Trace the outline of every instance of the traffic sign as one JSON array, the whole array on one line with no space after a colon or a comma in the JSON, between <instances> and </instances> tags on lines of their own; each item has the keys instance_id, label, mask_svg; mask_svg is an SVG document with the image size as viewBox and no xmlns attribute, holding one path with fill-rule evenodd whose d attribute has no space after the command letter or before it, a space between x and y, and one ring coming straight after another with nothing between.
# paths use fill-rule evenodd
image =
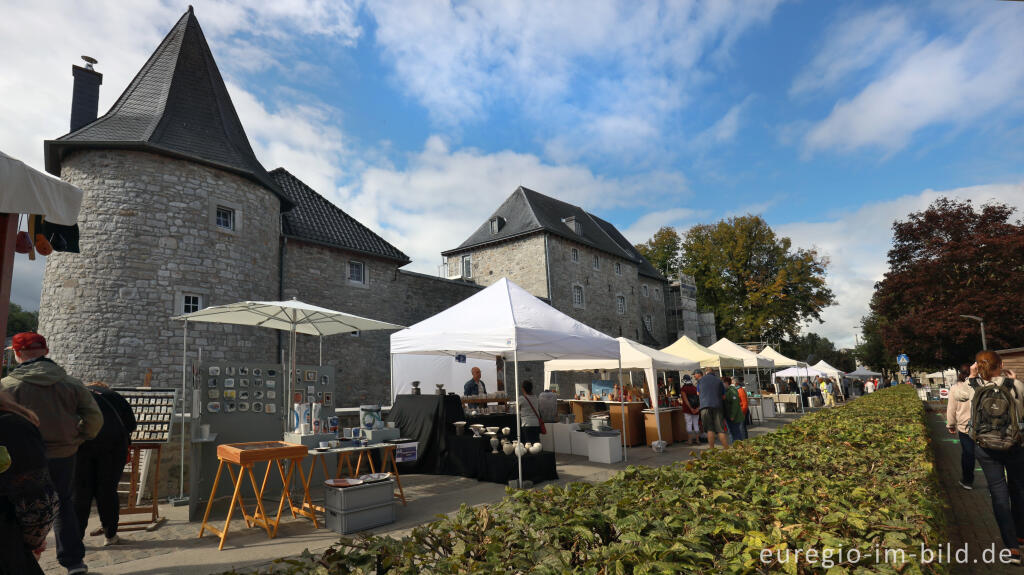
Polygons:
<instances>
[{"instance_id":1,"label":"traffic sign","mask_svg":"<svg viewBox=\"0 0 1024 575\"><path fill-rule=\"evenodd\" d=\"M905 376L908 375L908 369L906 365L901 365L900 368L900 373Z\"/></svg>"},{"instance_id":2,"label":"traffic sign","mask_svg":"<svg viewBox=\"0 0 1024 575\"><path fill-rule=\"evenodd\" d=\"M897 363L901 366L905 366L909 364L909 357L905 354L899 354L897 357Z\"/></svg>"}]
</instances>

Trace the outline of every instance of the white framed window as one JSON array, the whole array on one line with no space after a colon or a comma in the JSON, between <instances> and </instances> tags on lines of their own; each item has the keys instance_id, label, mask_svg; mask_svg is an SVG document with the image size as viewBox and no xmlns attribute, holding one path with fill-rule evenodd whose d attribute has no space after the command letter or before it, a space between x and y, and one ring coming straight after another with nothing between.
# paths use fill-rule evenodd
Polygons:
<instances>
[{"instance_id":1,"label":"white framed window","mask_svg":"<svg viewBox=\"0 0 1024 575\"><path fill-rule=\"evenodd\" d=\"M594 254L592 261L592 265L593 269L598 270L600 270L600 259L599 255Z\"/></svg>"},{"instance_id":2,"label":"white framed window","mask_svg":"<svg viewBox=\"0 0 1024 575\"><path fill-rule=\"evenodd\" d=\"M494 217L489 220L489 227L491 235L496 235L500 231L503 226L503 219L500 217Z\"/></svg>"},{"instance_id":3,"label":"white framed window","mask_svg":"<svg viewBox=\"0 0 1024 575\"><path fill-rule=\"evenodd\" d=\"M355 331L350 332L350 336L353 337L360 337L361 333L361 331L357 330Z\"/></svg>"},{"instance_id":4,"label":"white framed window","mask_svg":"<svg viewBox=\"0 0 1024 575\"><path fill-rule=\"evenodd\" d=\"M235 209L221 205L216 205L215 218L217 227L227 230L234 231L235 229Z\"/></svg>"},{"instance_id":5,"label":"white framed window","mask_svg":"<svg viewBox=\"0 0 1024 575\"><path fill-rule=\"evenodd\" d=\"M363 284L365 283L365 266L363 262L351 260L348 263L348 278L349 282Z\"/></svg>"},{"instance_id":6,"label":"white framed window","mask_svg":"<svg viewBox=\"0 0 1024 575\"><path fill-rule=\"evenodd\" d=\"M181 297L181 314L187 314L197 312L203 308L201 295L188 293L183 293Z\"/></svg>"},{"instance_id":7,"label":"white framed window","mask_svg":"<svg viewBox=\"0 0 1024 575\"><path fill-rule=\"evenodd\" d=\"M571 259L574 263L578 263L579 261L579 250L576 248L571 248Z\"/></svg>"},{"instance_id":8,"label":"white framed window","mask_svg":"<svg viewBox=\"0 0 1024 575\"><path fill-rule=\"evenodd\" d=\"M626 298L622 295L616 295L616 310L618 315L624 315L626 311Z\"/></svg>"},{"instance_id":9,"label":"white framed window","mask_svg":"<svg viewBox=\"0 0 1024 575\"><path fill-rule=\"evenodd\" d=\"M462 270L462 274L464 278L472 278L472 264L471 255L464 255L461 259Z\"/></svg>"},{"instance_id":10,"label":"white framed window","mask_svg":"<svg viewBox=\"0 0 1024 575\"><path fill-rule=\"evenodd\" d=\"M577 284L572 287L573 302L573 306L577 308L581 308L585 307L585 300L584 289L582 285Z\"/></svg>"},{"instance_id":11,"label":"white framed window","mask_svg":"<svg viewBox=\"0 0 1024 575\"><path fill-rule=\"evenodd\" d=\"M616 275L620 275L620 277L622 273L621 270L621 263L617 262L614 265L614 271Z\"/></svg>"},{"instance_id":12,"label":"white framed window","mask_svg":"<svg viewBox=\"0 0 1024 575\"><path fill-rule=\"evenodd\" d=\"M653 327L652 316L648 314L643 317L643 320L644 324L648 331L653 333Z\"/></svg>"},{"instance_id":13,"label":"white framed window","mask_svg":"<svg viewBox=\"0 0 1024 575\"><path fill-rule=\"evenodd\" d=\"M641 294L644 298L649 296L649 288L647 284L643 284L641 287Z\"/></svg>"},{"instance_id":14,"label":"white framed window","mask_svg":"<svg viewBox=\"0 0 1024 575\"><path fill-rule=\"evenodd\" d=\"M640 332L639 328L636 328L635 331L635 341L639 341L640 339Z\"/></svg>"},{"instance_id":15,"label":"white framed window","mask_svg":"<svg viewBox=\"0 0 1024 575\"><path fill-rule=\"evenodd\" d=\"M661 293L660 288L655 288L654 291L654 296L656 299L660 299L661 297Z\"/></svg>"},{"instance_id":16,"label":"white framed window","mask_svg":"<svg viewBox=\"0 0 1024 575\"><path fill-rule=\"evenodd\" d=\"M573 222L573 228L576 234L581 236L583 232L582 227L582 223L578 222Z\"/></svg>"}]
</instances>

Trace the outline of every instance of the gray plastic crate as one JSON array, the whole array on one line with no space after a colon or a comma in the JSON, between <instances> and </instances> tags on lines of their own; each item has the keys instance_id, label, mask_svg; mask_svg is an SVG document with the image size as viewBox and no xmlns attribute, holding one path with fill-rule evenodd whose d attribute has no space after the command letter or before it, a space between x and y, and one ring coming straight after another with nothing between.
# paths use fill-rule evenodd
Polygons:
<instances>
[{"instance_id":1,"label":"gray plastic crate","mask_svg":"<svg viewBox=\"0 0 1024 575\"><path fill-rule=\"evenodd\" d=\"M326 528L339 534L348 534L389 524L394 522L396 518L395 505L393 501L384 504L344 512L327 507L325 511Z\"/></svg>"},{"instance_id":2,"label":"gray plastic crate","mask_svg":"<svg viewBox=\"0 0 1024 575\"><path fill-rule=\"evenodd\" d=\"M324 486L325 492L325 507L345 512L374 506L393 501L394 479L390 478L383 481L365 483L361 485L343 488Z\"/></svg>"}]
</instances>

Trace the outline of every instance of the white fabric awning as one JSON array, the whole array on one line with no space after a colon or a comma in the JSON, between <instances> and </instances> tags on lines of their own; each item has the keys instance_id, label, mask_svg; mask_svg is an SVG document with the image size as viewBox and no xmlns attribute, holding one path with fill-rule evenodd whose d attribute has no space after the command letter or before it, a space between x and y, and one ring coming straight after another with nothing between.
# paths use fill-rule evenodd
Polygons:
<instances>
[{"instance_id":1,"label":"white fabric awning","mask_svg":"<svg viewBox=\"0 0 1024 575\"><path fill-rule=\"evenodd\" d=\"M756 355L773 361L775 367L782 368L808 365L806 363L786 357L772 348L771 346L766 346L761 352Z\"/></svg>"},{"instance_id":2,"label":"white fabric awning","mask_svg":"<svg viewBox=\"0 0 1024 575\"><path fill-rule=\"evenodd\" d=\"M812 367L830 376L842 376L846 373L842 371L835 368L823 360L821 360L816 364Z\"/></svg>"},{"instance_id":3,"label":"white fabric awning","mask_svg":"<svg viewBox=\"0 0 1024 575\"><path fill-rule=\"evenodd\" d=\"M506 278L502 279L467 299L425 320L391 335L391 354L465 355L469 357L516 357L521 361L533 361L563 358L588 359L619 359L618 341L556 310Z\"/></svg>"},{"instance_id":4,"label":"white fabric awning","mask_svg":"<svg viewBox=\"0 0 1024 575\"><path fill-rule=\"evenodd\" d=\"M774 367L774 362L768 358L762 357L738 345L726 338L722 338L708 348L713 351L741 359L743 363L744 368L765 369Z\"/></svg>"},{"instance_id":5,"label":"white fabric awning","mask_svg":"<svg viewBox=\"0 0 1024 575\"><path fill-rule=\"evenodd\" d=\"M718 353L700 344L685 335L661 351L690 360L699 362L701 367L726 368L743 368L743 363L741 359L727 354Z\"/></svg>"},{"instance_id":6,"label":"white fabric awning","mask_svg":"<svg viewBox=\"0 0 1024 575\"><path fill-rule=\"evenodd\" d=\"M825 373L810 367L805 366L801 367L792 367L773 373L773 378L783 377L806 378L812 377L825 376Z\"/></svg>"},{"instance_id":7,"label":"white fabric awning","mask_svg":"<svg viewBox=\"0 0 1024 575\"><path fill-rule=\"evenodd\" d=\"M286 301L246 301L211 307L173 318L193 322L200 322L255 326L295 332L303 334L324 336L361 331L402 329L403 326L353 315L316 306L293 299Z\"/></svg>"},{"instance_id":8,"label":"white fabric awning","mask_svg":"<svg viewBox=\"0 0 1024 575\"><path fill-rule=\"evenodd\" d=\"M83 193L79 188L30 167L18 160L0 152L0 213L44 215L47 221L67 226L76 224L82 200Z\"/></svg>"}]
</instances>

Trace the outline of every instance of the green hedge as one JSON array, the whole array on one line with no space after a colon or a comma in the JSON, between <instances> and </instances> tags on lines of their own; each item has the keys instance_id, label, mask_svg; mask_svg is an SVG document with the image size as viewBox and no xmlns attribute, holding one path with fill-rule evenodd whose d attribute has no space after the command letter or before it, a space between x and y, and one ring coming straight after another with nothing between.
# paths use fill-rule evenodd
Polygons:
<instances>
[{"instance_id":1,"label":"green hedge","mask_svg":"<svg viewBox=\"0 0 1024 575\"><path fill-rule=\"evenodd\" d=\"M942 500L935 477L923 407L912 386L897 386L859 399L839 408L819 411L770 434L690 460L659 468L630 467L602 484L577 484L511 493L498 504L473 508L465 506L449 517L419 527L402 540L379 536L345 539L321 556L282 561L265 573L371 573L382 567L399 574L440 573L775 573L946 573L947 565L921 564L917 559L885 563L884 549L903 549L916 557L922 544L931 549L944 541ZM816 549L820 554L813 563L794 554L794 550Z\"/></svg>"}]
</instances>

